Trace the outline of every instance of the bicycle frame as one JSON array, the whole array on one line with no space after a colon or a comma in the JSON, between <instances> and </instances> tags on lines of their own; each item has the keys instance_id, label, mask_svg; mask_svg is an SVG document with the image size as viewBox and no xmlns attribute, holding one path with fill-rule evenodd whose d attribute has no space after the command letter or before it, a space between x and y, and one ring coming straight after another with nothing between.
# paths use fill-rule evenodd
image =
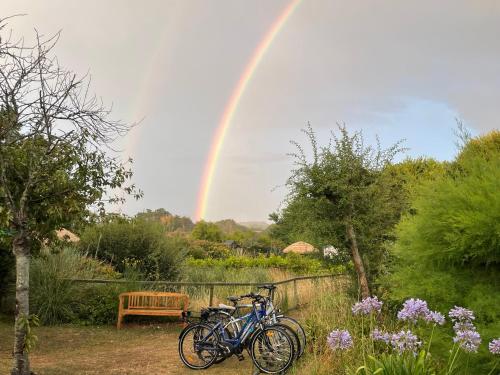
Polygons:
<instances>
[{"instance_id":1,"label":"bicycle frame","mask_svg":"<svg viewBox=\"0 0 500 375\"><path fill-rule=\"evenodd\" d=\"M255 328L266 316L266 309L263 307L261 302L258 302L261 308L258 310L256 306L257 302L252 304L252 311L244 316L237 319L237 321L245 321L243 326L237 333L236 337L233 338L229 337L222 322L219 322L215 324L207 335L201 339L201 343L207 342L207 340L211 338L215 332L218 332L222 339L222 341L228 344L233 348L243 345L255 330Z\"/></svg>"}]
</instances>

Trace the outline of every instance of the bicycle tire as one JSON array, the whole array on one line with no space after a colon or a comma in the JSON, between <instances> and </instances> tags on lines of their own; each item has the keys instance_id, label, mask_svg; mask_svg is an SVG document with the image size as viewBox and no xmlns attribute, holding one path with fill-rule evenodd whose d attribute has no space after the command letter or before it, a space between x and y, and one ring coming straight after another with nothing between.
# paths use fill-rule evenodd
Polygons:
<instances>
[{"instance_id":1,"label":"bicycle tire","mask_svg":"<svg viewBox=\"0 0 500 375\"><path fill-rule=\"evenodd\" d=\"M273 326L269 326L263 328L253 335L250 343L249 350L253 363L261 372L269 374L278 374L285 371L293 364L294 354L293 342L288 333L284 329ZM261 346L263 341L270 353L278 352L277 351L283 343L284 344L282 353L285 355L282 358L270 357L268 359L264 358L262 362L257 360L256 352L256 343L259 339L260 341L257 346ZM276 366L273 368L269 367L272 365ZM279 340L279 344L276 340Z\"/></svg>"},{"instance_id":2,"label":"bicycle tire","mask_svg":"<svg viewBox=\"0 0 500 375\"><path fill-rule=\"evenodd\" d=\"M193 323L186 327L181 333L179 339L178 350L180 358L184 365L191 369L197 370L201 369L205 369L211 366L216 360L218 356L218 350L219 336L217 332L212 330L212 328L210 325L202 323ZM184 351L184 342L190 333L194 334L193 341L196 341L197 336L204 333L204 331L209 332L213 332L214 338L213 346L213 350L209 350L210 356L206 358L201 356L201 352L195 352L196 356L200 359L205 363L198 365L193 364L190 360L195 357L194 355L187 355ZM200 332L196 332L195 330L204 330Z\"/></svg>"},{"instance_id":3,"label":"bicycle tire","mask_svg":"<svg viewBox=\"0 0 500 375\"><path fill-rule=\"evenodd\" d=\"M286 325L293 329L297 335L300 341L301 346L298 354L298 358L299 358L304 354L307 343L307 340L305 330L297 320L288 316L278 316L277 319L278 322Z\"/></svg>"}]
</instances>

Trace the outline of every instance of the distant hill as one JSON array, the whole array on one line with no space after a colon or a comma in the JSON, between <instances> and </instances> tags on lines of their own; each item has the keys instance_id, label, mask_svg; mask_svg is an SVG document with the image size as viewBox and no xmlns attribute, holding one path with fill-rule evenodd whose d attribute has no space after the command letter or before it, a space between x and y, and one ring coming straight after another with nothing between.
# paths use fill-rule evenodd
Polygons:
<instances>
[{"instance_id":1,"label":"distant hill","mask_svg":"<svg viewBox=\"0 0 500 375\"><path fill-rule=\"evenodd\" d=\"M248 222L239 222L238 224L251 230L259 232L261 231L265 231L269 226L269 224L265 222L257 221L250 221Z\"/></svg>"},{"instance_id":2,"label":"distant hill","mask_svg":"<svg viewBox=\"0 0 500 375\"><path fill-rule=\"evenodd\" d=\"M232 219L224 219L226 220L221 220L214 223L222 230L220 231L224 232L226 234L230 234L235 232L238 231L249 231L249 228L239 224Z\"/></svg>"}]
</instances>

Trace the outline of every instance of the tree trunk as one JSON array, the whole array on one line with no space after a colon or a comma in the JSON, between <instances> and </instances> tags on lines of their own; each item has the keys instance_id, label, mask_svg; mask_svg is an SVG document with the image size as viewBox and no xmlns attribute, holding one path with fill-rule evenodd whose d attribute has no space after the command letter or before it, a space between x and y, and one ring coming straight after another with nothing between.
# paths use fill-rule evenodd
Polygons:
<instances>
[{"instance_id":1,"label":"tree trunk","mask_svg":"<svg viewBox=\"0 0 500 375\"><path fill-rule=\"evenodd\" d=\"M347 223L347 236L351 244L351 248L352 256L355 268L358 278L358 280L361 291L362 298L366 298L370 296L369 286L361 256L360 257L358 246L354 229L351 223Z\"/></svg>"},{"instance_id":2,"label":"tree trunk","mask_svg":"<svg viewBox=\"0 0 500 375\"><path fill-rule=\"evenodd\" d=\"M22 230L13 238L13 250L16 260L16 299L15 322L15 336L13 356L13 367L10 375L30 375L28 355L25 348L26 329L20 323L20 319L29 317L29 281L30 259L30 251L27 237L25 232Z\"/></svg>"}]
</instances>

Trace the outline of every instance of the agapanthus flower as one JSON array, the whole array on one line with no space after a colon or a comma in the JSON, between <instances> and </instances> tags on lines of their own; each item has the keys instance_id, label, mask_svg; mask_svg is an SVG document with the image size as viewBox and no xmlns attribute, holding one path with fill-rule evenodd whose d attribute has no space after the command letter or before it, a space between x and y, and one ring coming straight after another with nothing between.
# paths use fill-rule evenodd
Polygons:
<instances>
[{"instance_id":1,"label":"agapanthus flower","mask_svg":"<svg viewBox=\"0 0 500 375\"><path fill-rule=\"evenodd\" d=\"M474 325L474 324L469 321L458 321L454 324L453 328L455 332L464 331L468 331L470 330L475 331L476 329Z\"/></svg>"},{"instance_id":2,"label":"agapanthus flower","mask_svg":"<svg viewBox=\"0 0 500 375\"><path fill-rule=\"evenodd\" d=\"M332 350L347 350L353 346L353 342L352 338L350 334L347 330L334 330L328 335L327 339L327 343Z\"/></svg>"},{"instance_id":3,"label":"agapanthus flower","mask_svg":"<svg viewBox=\"0 0 500 375\"><path fill-rule=\"evenodd\" d=\"M391 334L390 334L387 332L381 331L377 328L375 328L372 333L371 335L372 335L373 340L377 341L381 341L387 344L389 344L391 340Z\"/></svg>"},{"instance_id":4,"label":"agapanthus flower","mask_svg":"<svg viewBox=\"0 0 500 375\"><path fill-rule=\"evenodd\" d=\"M399 320L408 321L412 321L410 322L416 323L418 319L425 319L430 312L427 305L427 302L419 299L414 299L412 298L405 301L403 305L403 308L399 311L397 316Z\"/></svg>"},{"instance_id":5,"label":"agapanthus flower","mask_svg":"<svg viewBox=\"0 0 500 375\"><path fill-rule=\"evenodd\" d=\"M361 315L359 314L368 315L373 312L380 312L383 304L383 302L378 300L379 299L375 296L373 297L368 297L357 303L353 305L352 309L352 313L355 315Z\"/></svg>"},{"instance_id":6,"label":"agapanthus flower","mask_svg":"<svg viewBox=\"0 0 500 375\"><path fill-rule=\"evenodd\" d=\"M439 325L443 325L445 323L445 319L444 315L439 312L435 311L430 311L424 318L426 321L434 323Z\"/></svg>"},{"instance_id":7,"label":"agapanthus flower","mask_svg":"<svg viewBox=\"0 0 500 375\"><path fill-rule=\"evenodd\" d=\"M415 354L418 348L421 346L422 342L417 339L419 338L409 330L405 331L401 331L392 335L391 340L391 345L397 352L401 354L405 352L411 352Z\"/></svg>"},{"instance_id":8,"label":"agapanthus flower","mask_svg":"<svg viewBox=\"0 0 500 375\"><path fill-rule=\"evenodd\" d=\"M449 311L449 317L455 322L471 322L476 319L475 318L473 311L462 307L456 306L454 308Z\"/></svg>"},{"instance_id":9,"label":"agapanthus flower","mask_svg":"<svg viewBox=\"0 0 500 375\"><path fill-rule=\"evenodd\" d=\"M500 355L500 338L499 338L492 340L489 344L489 350L492 354L496 355Z\"/></svg>"},{"instance_id":10,"label":"agapanthus flower","mask_svg":"<svg viewBox=\"0 0 500 375\"><path fill-rule=\"evenodd\" d=\"M456 331L456 335L453 339L454 342L459 343L460 347L464 350L468 352L477 352L479 346L481 342L481 338L478 332L474 330L466 330L464 331Z\"/></svg>"}]
</instances>

